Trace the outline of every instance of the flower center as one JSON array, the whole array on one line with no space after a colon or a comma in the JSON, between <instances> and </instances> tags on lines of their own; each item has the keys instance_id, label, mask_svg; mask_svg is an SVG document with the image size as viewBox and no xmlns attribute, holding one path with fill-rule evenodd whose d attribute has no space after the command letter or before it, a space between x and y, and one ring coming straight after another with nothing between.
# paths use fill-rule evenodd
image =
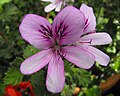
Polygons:
<instances>
[{"instance_id":1,"label":"flower center","mask_svg":"<svg viewBox=\"0 0 120 96\"><path fill-rule=\"evenodd\" d=\"M60 46L59 45L55 45L54 48L55 51L59 51L60 50Z\"/></svg>"}]
</instances>

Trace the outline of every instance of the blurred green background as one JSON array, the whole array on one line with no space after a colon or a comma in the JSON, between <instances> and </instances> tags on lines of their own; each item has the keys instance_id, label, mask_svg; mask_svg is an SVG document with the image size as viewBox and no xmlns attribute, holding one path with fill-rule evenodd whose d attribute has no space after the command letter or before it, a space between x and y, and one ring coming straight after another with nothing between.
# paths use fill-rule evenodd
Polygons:
<instances>
[{"instance_id":1,"label":"blurred green background","mask_svg":"<svg viewBox=\"0 0 120 96\"><path fill-rule=\"evenodd\" d=\"M108 66L106 67L101 66L97 63L90 69L89 70L85 70L74 67L71 63L65 61L65 69L66 83L64 89L61 93L57 94L54 94L50 93L46 90L45 83L46 72L46 68L45 68L34 74L30 76L23 76L19 71L19 67L22 61L28 57L39 51L28 44L28 43L21 38L19 31L19 25L21 21L25 14L32 13L40 15L46 18L51 22L56 15L57 13L53 11L49 13L45 13L44 11L44 7L50 3L47 3L43 2L40 0L0 0L0 96L4 93L4 88L8 85L10 84L15 85L21 82L22 81L30 80L34 88L34 93L35 91L36 96L41 96L41 94L44 96L72 96L76 87L80 87L80 92L77 96L120 96L120 80L113 86L103 91L102 87L100 87L101 82L105 82L109 78L109 80L107 81L114 82L110 77L114 74L120 74L120 1L118 0L75 0L75 2L70 2L69 5L73 5L78 8L80 8L81 4L84 3L92 7L96 16L97 24L96 30L99 32L105 32L109 33L113 40L112 44L101 46L97 46L97 49L98 48L110 56L111 60ZM120 78L120 76L117 77ZM110 84L106 85L107 86Z\"/></svg>"}]
</instances>

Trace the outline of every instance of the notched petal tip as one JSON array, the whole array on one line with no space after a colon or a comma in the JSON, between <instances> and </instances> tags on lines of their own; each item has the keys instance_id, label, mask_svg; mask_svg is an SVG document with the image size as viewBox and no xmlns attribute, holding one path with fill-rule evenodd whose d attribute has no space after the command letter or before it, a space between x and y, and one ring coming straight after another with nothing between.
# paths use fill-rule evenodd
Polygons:
<instances>
[{"instance_id":1,"label":"notched petal tip","mask_svg":"<svg viewBox=\"0 0 120 96\"><path fill-rule=\"evenodd\" d=\"M82 11L87 19L88 15L92 15L90 14L94 15L93 8L89 6L87 6L87 5L83 3L80 8L80 11ZM86 9L86 10L85 11L85 9Z\"/></svg>"},{"instance_id":2,"label":"notched petal tip","mask_svg":"<svg viewBox=\"0 0 120 96\"><path fill-rule=\"evenodd\" d=\"M86 5L87 4L82 4L80 8L80 11L84 14L85 18L85 25L84 30L84 34L88 33L94 30L95 30L96 24L96 18L93 11L93 8Z\"/></svg>"},{"instance_id":3,"label":"notched petal tip","mask_svg":"<svg viewBox=\"0 0 120 96\"><path fill-rule=\"evenodd\" d=\"M93 9L92 7L88 6L84 3L82 3L81 7L83 7Z\"/></svg>"}]
</instances>

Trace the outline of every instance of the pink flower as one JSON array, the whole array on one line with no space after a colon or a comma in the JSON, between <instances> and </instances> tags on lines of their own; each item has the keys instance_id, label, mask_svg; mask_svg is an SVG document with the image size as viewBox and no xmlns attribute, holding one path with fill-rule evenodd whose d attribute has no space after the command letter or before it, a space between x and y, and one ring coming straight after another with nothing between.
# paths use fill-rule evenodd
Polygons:
<instances>
[{"instance_id":1,"label":"pink flower","mask_svg":"<svg viewBox=\"0 0 120 96\"><path fill-rule=\"evenodd\" d=\"M44 10L46 11L44 12L49 12L55 9L56 12L59 12L61 8L62 4L63 5L65 6L66 4L65 0L43 0L41 1L47 2L51 2L51 4L47 5ZM74 2L74 0L67 0L70 1Z\"/></svg>"},{"instance_id":2,"label":"pink flower","mask_svg":"<svg viewBox=\"0 0 120 96\"><path fill-rule=\"evenodd\" d=\"M80 11L83 12L83 13L85 17L85 25L83 35L82 33L83 37L82 35L79 40L78 45L89 52L93 55L94 55L95 61L96 61L100 64L106 66L108 65L106 64L108 64L110 60L109 56L104 53L103 52L99 50L94 47L90 46L93 45L101 45L110 44L108 43L112 42L112 40L110 36L109 35L109 34L103 32L101 33L96 33L95 29L96 25L96 19L94 15L93 10L92 8L87 6L88 5L82 4L81 8L80 6Z\"/></svg>"},{"instance_id":3,"label":"pink flower","mask_svg":"<svg viewBox=\"0 0 120 96\"><path fill-rule=\"evenodd\" d=\"M84 12L83 12L71 6L67 6L69 7L64 8L55 18L52 25L44 18L40 16L33 14L29 14L25 16L19 28L21 34L24 39L32 45L41 51L25 60L21 65L20 68L21 72L26 75L34 73L38 71L42 68L48 64L48 69L47 73L46 84L48 91L55 93L61 92L64 86L65 81L64 70L64 61L61 59L64 58L81 68L83 68L88 69L92 67L95 61L100 61L102 65L107 65L109 61L109 59L107 55L95 48L88 45L96 45L107 44L111 42L112 41L110 36L106 33L96 33L83 36L86 32L90 32L94 30L93 26L88 25L85 28L86 24L92 24L93 20L91 16L90 18L88 14L88 18L86 17L87 11L89 8L85 11L86 13L85 15ZM89 19L87 23L85 23L87 19ZM84 6L82 5L82 7L86 7Z\"/></svg>"}]
</instances>

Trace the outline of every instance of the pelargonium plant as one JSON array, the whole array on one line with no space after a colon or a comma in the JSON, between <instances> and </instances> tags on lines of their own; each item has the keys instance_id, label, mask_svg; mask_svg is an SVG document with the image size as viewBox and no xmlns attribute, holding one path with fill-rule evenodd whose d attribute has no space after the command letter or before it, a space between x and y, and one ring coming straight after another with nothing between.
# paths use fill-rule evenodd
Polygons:
<instances>
[{"instance_id":1,"label":"pelargonium plant","mask_svg":"<svg viewBox=\"0 0 120 96\"><path fill-rule=\"evenodd\" d=\"M96 24L96 20L93 11L93 9L84 4L80 7L80 10L72 6L65 7L62 11L60 11L54 19L52 25L44 18L40 16L33 14L28 14L23 18L22 22L19 27L20 32L22 37L33 46L41 51L30 57L23 62L20 67L20 71L25 75L33 74L34 73L38 71L48 64L48 67L46 81L46 86L49 92L57 93L61 92L64 86L65 81L64 64L63 58L64 58L75 65L81 68L88 69L92 67L96 60L99 64L106 66L109 62L110 58L106 54L92 46L95 45L100 45L109 44L112 40L108 33L103 32L101 33L96 33L96 28L95 30Z\"/></svg>"},{"instance_id":2,"label":"pelargonium plant","mask_svg":"<svg viewBox=\"0 0 120 96\"><path fill-rule=\"evenodd\" d=\"M61 8L62 5L65 6L67 1L69 1L75 2L73 1L75 0L70 0L64 1L66 0L43 0L41 1L47 2L51 2L51 4L47 5L44 10L46 11L44 12L49 12L55 9L56 12L59 12Z\"/></svg>"}]
</instances>

